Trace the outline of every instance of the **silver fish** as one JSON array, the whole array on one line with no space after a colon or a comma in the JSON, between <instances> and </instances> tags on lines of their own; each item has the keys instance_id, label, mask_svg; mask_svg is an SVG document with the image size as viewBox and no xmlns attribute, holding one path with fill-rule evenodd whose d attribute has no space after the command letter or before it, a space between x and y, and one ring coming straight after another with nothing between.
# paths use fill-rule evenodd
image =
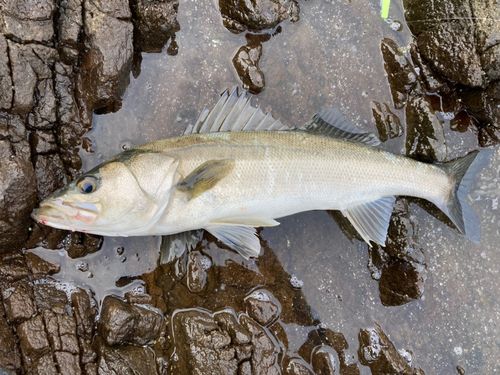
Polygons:
<instances>
[{"instance_id":1,"label":"silver fish","mask_svg":"<svg viewBox=\"0 0 500 375\"><path fill-rule=\"evenodd\" d=\"M477 175L488 163L493 151L487 150L475 151L460 159L442 164L427 164L375 148L380 142L374 134L362 130L348 120L335 108L325 110L316 115L300 129L291 129L251 105L246 93L239 95L236 89L230 94L227 90L212 110L204 109L195 125L188 128L183 136L148 143L124 152L96 167L48 197L31 215L36 221L52 227L110 236L168 235L164 240L162 262L169 261L197 243L196 230L204 229L246 258L259 256L261 247L254 228L279 225L275 219L309 210L340 210L369 245L373 242L384 246L395 196L410 196L426 199L442 210L470 241L480 242L480 221L467 202L466 198Z\"/></svg>"}]
</instances>

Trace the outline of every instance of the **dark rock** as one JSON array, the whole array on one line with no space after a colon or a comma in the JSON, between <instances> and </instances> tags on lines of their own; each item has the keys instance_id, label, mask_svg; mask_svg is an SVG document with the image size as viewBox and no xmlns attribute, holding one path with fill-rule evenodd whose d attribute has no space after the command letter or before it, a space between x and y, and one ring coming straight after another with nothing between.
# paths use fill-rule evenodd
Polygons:
<instances>
[{"instance_id":1,"label":"dark rock","mask_svg":"<svg viewBox=\"0 0 500 375\"><path fill-rule=\"evenodd\" d=\"M301 358L287 357L283 360L282 368L282 375L314 375L313 371L311 371L309 364Z\"/></svg>"},{"instance_id":2,"label":"dark rock","mask_svg":"<svg viewBox=\"0 0 500 375\"><path fill-rule=\"evenodd\" d=\"M68 232L50 227L34 222L32 228L30 236L28 240L24 245L25 249L33 249L37 247L42 247L48 249L57 249L59 244L64 238L68 236Z\"/></svg>"},{"instance_id":3,"label":"dark rock","mask_svg":"<svg viewBox=\"0 0 500 375\"><path fill-rule=\"evenodd\" d=\"M0 302L0 368L10 372L16 373L20 371L21 365L21 360L18 347L16 341L14 334L5 317L4 318L3 307Z\"/></svg>"},{"instance_id":4,"label":"dark rock","mask_svg":"<svg viewBox=\"0 0 500 375\"><path fill-rule=\"evenodd\" d=\"M475 31L475 35L478 51L481 53L495 45L500 44L500 27L498 21L500 17L500 4L495 0L470 0L470 8L474 16ZM468 6L463 8L468 8Z\"/></svg>"},{"instance_id":5,"label":"dark rock","mask_svg":"<svg viewBox=\"0 0 500 375\"><path fill-rule=\"evenodd\" d=\"M472 13L468 0L434 0L432 3L432 11L429 11L430 3L426 1L404 0L403 3L405 11L405 17L411 30L414 34L418 35L424 31L433 28L447 20L460 19L466 21L469 27L473 27L473 22L477 22L475 17L479 17L476 13ZM483 0L476 0L479 2Z\"/></svg>"},{"instance_id":6,"label":"dark rock","mask_svg":"<svg viewBox=\"0 0 500 375\"><path fill-rule=\"evenodd\" d=\"M486 126L484 125L479 127L478 138L479 143L481 147L487 147L497 145L500 143L500 129L497 128L492 126Z\"/></svg>"},{"instance_id":7,"label":"dark rock","mask_svg":"<svg viewBox=\"0 0 500 375\"><path fill-rule=\"evenodd\" d=\"M71 375L77 375L81 374L81 369L79 363L78 355L73 354L66 352L55 352L54 355L59 369L64 369L64 374Z\"/></svg>"},{"instance_id":8,"label":"dark rock","mask_svg":"<svg viewBox=\"0 0 500 375\"><path fill-rule=\"evenodd\" d=\"M135 32L136 36L135 44L142 52L159 53L167 43L170 38L174 36L176 32L180 30L180 26L176 18L179 4L178 0L139 0L133 4Z\"/></svg>"},{"instance_id":9,"label":"dark rock","mask_svg":"<svg viewBox=\"0 0 500 375\"><path fill-rule=\"evenodd\" d=\"M248 331L243 328L237 321L234 315L228 312L220 312L216 314L215 313L214 318L216 322L220 327L222 331L227 331L231 337L231 341L234 345L238 345L244 347L251 342L251 336Z\"/></svg>"},{"instance_id":10,"label":"dark rock","mask_svg":"<svg viewBox=\"0 0 500 375\"><path fill-rule=\"evenodd\" d=\"M238 367L235 348L230 335L226 330L222 330L213 317L206 312L191 310L193 311L181 311L176 313L173 318L173 326L172 328L176 338L176 353L177 359L172 363L173 367L172 372L178 374L191 374L196 372L210 374L236 374Z\"/></svg>"},{"instance_id":11,"label":"dark rock","mask_svg":"<svg viewBox=\"0 0 500 375\"><path fill-rule=\"evenodd\" d=\"M245 304L247 311L248 315L262 325L265 326L269 325L277 319L281 311L281 307L279 303L273 295L269 292L265 290L256 290L249 295L245 300Z\"/></svg>"},{"instance_id":12,"label":"dark rock","mask_svg":"<svg viewBox=\"0 0 500 375\"><path fill-rule=\"evenodd\" d=\"M0 253L11 251L20 248L27 239L31 222L30 218L30 214L36 205L35 175L32 164L29 160L29 147L25 151L26 138L22 142L16 143L12 143L0 140L0 174L2 202L0 206ZM12 126L9 126L9 131L16 128ZM16 151L15 145L19 146Z\"/></svg>"},{"instance_id":13,"label":"dark rock","mask_svg":"<svg viewBox=\"0 0 500 375\"><path fill-rule=\"evenodd\" d=\"M63 290L59 290L56 285L50 284L34 284L33 288L36 304L40 312L47 310L51 311L57 314L66 314L69 309L69 303L68 298L66 294Z\"/></svg>"},{"instance_id":14,"label":"dark rock","mask_svg":"<svg viewBox=\"0 0 500 375\"><path fill-rule=\"evenodd\" d=\"M279 348L265 330L249 317L242 315L240 318L240 324L251 334L252 338L251 342L253 347L253 352L251 360L252 370L257 374L279 375L279 370L276 363L276 356L279 352Z\"/></svg>"},{"instance_id":15,"label":"dark rock","mask_svg":"<svg viewBox=\"0 0 500 375\"><path fill-rule=\"evenodd\" d=\"M492 126L496 128L500 128L500 100L488 96L486 92L476 89L466 89L460 91L459 94L463 104L466 108L468 112L485 125Z\"/></svg>"},{"instance_id":16,"label":"dark rock","mask_svg":"<svg viewBox=\"0 0 500 375\"><path fill-rule=\"evenodd\" d=\"M0 32L0 109L10 109L12 105L13 94L11 73L9 63L9 58L7 42L4 36Z\"/></svg>"},{"instance_id":17,"label":"dark rock","mask_svg":"<svg viewBox=\"0 0 500 375\"><path fill-rule=\"evenodd\" d=\"M57 351L61 351L74 354L79 354L79 347L76 335L76 325L74 320L71 316L63 314L57 314L49 310L44 310L43 315L44 321L48 335L48 337L52 350Z\"/></svg>"},{"instance_id":18,"label":"dark rock","mask_svg":"<svg viewBox=\"0 0 500 375\"><path fill-rule=\"evenodd\" d=\"M293 0L253 0L249 1L239 0L223 0L219 2L219 9L223 17L223 22L225 27L232 32L237 33L247 30L251 32L260 32L267 29L273 29L283 21L289 18L293 22L298 21L300 8L297 2Z\"/></svg>"},{"instance_id":19,"label":"dark rock","mask_svg":"<svg viewBox=\"0 0 500 375\"><path fill-rule=\"evenodd\" d=\"M417 81L417 75L413 67L407 58L401 53L397 44L392 40L388 38L384 38L381 43L381 49L384 60L384 68L387 74L387 75L395 109L402 109L406 103L407 96L416 85Z\"/></svg>"},{"instance_id":20,"label":"dark rock","mask_svg":"<svg viewBox=\"0 0 500 375\"><path fill-rule=\"evenodd\" d=\"M103 302L100 319L98 326L99 333L106 342L110 346L127 342L139 345L144 345L150 342L156 338L162 325L163 317L159 311L145 308L128 304L113 296L106 296Z\"/></svg>"},{"instance_id":21,"label":"dark rock","mask_svg":"<svg viewBox=\"0 0 500 375\"><path fill-rule=\"evenodd\" d=\"M338 374L339 368L339 359L337 354L334 349L330 347L325 345L320 347L313 351L312 361L312 365L314 370L315 375L331 375Z\"/></svg>"},{"instance_id":22,"label":"dark rock","mask_svg":"<svg viewBox=\"0 0 500 375\"><path fill-rule=\"evenodd\" d=\"M139 374L143 375L156 374L156 365L153 352L150 348L144 347L140 347L129 345L122 346L115 348L109 347L101 337L97 337L94 346L98 354L97 370L99 374Z\"/></svg>"},{"instance_id":23,"label":"dark rock","mask_svg":"<svg viewBox=\"0 0 500 375\"><path fill-rule=\"evenodd\" d=\"M60 44L59 52L64 61L71 63L76 63L78 56L78 51L75 50L78 48L78 39L83 25L82 12L82 0L61 0L59 3L59 17L58 21L59 25L58 30L58 40Z\"/></svg>"},{"instance_id":24,"label":"dark rock","mask_svg":"<svg viewBox=\"0 0 500 375\"><path fill-rule=\"evenodd\" d=\"M233 64L242 82L244 88L248 89L250 93L257 94L263 91L265 87L265 79L264 74L259 68L258 64L262 54L262 44L249 44L249 45L241 47L233 58Z\"/></svg>"},{"instance_id":25,"label":"dark rock","mask_svg":"<svg viewBox=\"0 0 500 375\"><path fill-rule=\"evenodd\" d=\"M55 8L55 4L54 0L25 0L13 1L3 0L0 4L0 29L6 37L25 42L50 42L53 36L54 31L52 18Z\"/></svg>"},{"instance_id":26,"label":"dark rock","mask_svg":"<svg viewBox=\"0 0 500 375\"><path fill-rule=\"evenodd\" d=\"M492 47L485 51L481 56L481 64L487 76L491 81L495 81L500 79L500 44Z\"/></svg>"},{"instance_id":27,"label":"dark rock","mask_svg":"<svg viewBox=\"0 0 500 375\"><path fill-rule=\"evenodd\" d=\"M51 129L56 121L56 99L53 86L53 80L51 79L45 79L38 82L35 92L35 106L33 112L33 126L37 129Z\"/></svg>"},{"instance_id":28,"label":"dark rock","mask_svg":"<svg viewBox=\"0 0 500 375\"><path fill-rule=\"evenodd\" d=\"M469 129L474 130L479 123L463 109L462 111L458 112L450 122L450 130L457 131L461 133L465 133Z\"/></svg>"},{"instance_id":29,"label":"dark rock","mask_svg":"<svg viewBox=\"0 0 500 375\"><path fill-rule=\"evenodd\" d=\"M89 363L85 365L84 370L84 374L87 375L97 375L97 364L93 363Z\"/></svg>"},{"instance_id":30,"label":"dark rock","mask_svg":"<svg viewBox=\"0 0 500 375\"><path fill-rule=\"evenodd\" d=\"M101 248L103 241L102 236L85 233L77 232L73 232L69 235L71 240L69 246L66 250L69 257L73 259L80 258L85 256L97 252Z\"/></svg>"},{"instance_id":31,"label":"dark rock","mask_svg":"<svg viewBox=\"0 0 500 375\"><path fill-rule=\"evenodd\" d=\"M445 161L447 152L443 128L439 120L435 115L430 103L426 97L417 96L413 96L409 98L406 108L406 121L407 125L406 136L406 155L421 161L430 162Z\"/></svg>"},{"instance_id":32,"label":"dark rock","mask_svg":"<svg viewBox=\"0 0 500 375\"><path fill-rule=\"evenodd\" d=\"M393 343L387 337L378 324L373 328L360 330L359 338L360 346L358 350L359 362L365 366L369 366L373 375L391 374L412 375L412 369L407 362L396 349Z\"/></svg>"},{"instance_id":33,"label":"dark rock","mask_svg":"<svg viewBox=\"0 0 500 375\"><path fill-rule=\"evenodd\" d=\"M121 106L120 101L129 82L133 52L133 24L125 19L130 18L130 11L127 0L106 1L90 0L86 2L84 18L87 51L83 54L81 64L83 72L83 81L84 97L90 109L108 108L110 110L116 110Z\"/></svg>"},{"instance_id":34,"label":"dark rock","mask_svg":"<svg viewBox=\"0 0 500 375\"><path fill-rule=\"evenodd\" d=\"M500 99L500 81L496 81L489 84L486 90L487 95L491 98L496 99Z\"/></svg>"},{"instance_id":35,"label":"dark rock","mask_svg":"<svg viewBox=\"0 0 500 375\"><path fill-rule=\"evenodd\" d=\"M29 369L31 368L35 374L37 370L44 369L45 372L39 372L37 373L52 374L56 375L57 373L52 357L42 317L38 315L20 324L17 331L20 342L21 352L23 357L23 361Z\"/></svg>"},{"instance_id":36,"label":"dark rock","mask_svg":"<svg viewBox=\"0 0 500 375\"><path fill-rule=\"evenodd\" d=\"M12 72L12 77L14 88L14 95L13 110L15 113L24 114L28 113L33 107L33 103L34 93L37 81L36 74L26 58L23 54L18 44L8 41L9 49L9 54L11 62Z\"/></svg>"},{"instance_id":37,"label":"dark rock","mask_svg":"<svg viewBox=\"0 0 500 375\"><path fill-rule=\"evenodd\" d=\"M64 166L58 154L49 154L47 155L37 155L33 158L33 162L35 169L36 178L38 194L38 200L41 201L58 189L64 186L67 182L67 178Z\"/></svg>"},{"instance_id":38,"label":"dark rock","mask_svg":"<svg viewBox=\"0 0 500 375\"><path fill-rule=\"evenodd\" d=\"M474 34L472 29L467 29L463 23L453 22L441 23L434 28L420 34L417 40L418 46L421 54L433 67L438 72L443 76L454 81L470 87L481 87L484 83L480 61L475 46Z\"/></svg>"},{"instance_id":39,"label":"dark rock","mask_svg":"<svg viewBox=\"0 0 500 375\"><path fill-rule=\"evenodd\" d=\"M49 130L45 131L41 131L31 132L29 136L29 141L31 148L31 152L33 155L40 154L54 153L57 152L57 146L55 137L52 131Z\"/></svg>"},{"instance_id":40,"label":"dark rock","mask_svg":"<svg viewBox=\"0 0 500 375\"><path fill-rule=\"evenodd\" d=\"M189 290L193 293L201 293L205 291L207 286L207 271L211 268L212 262L208 257L203 255L197 251L193 251L188 254L187 273L187 286Z\"/></svg>"},{"instance_id":41,"label":"dark rock","mask_svg":"<svg viewBox=\"0 0 500 375\"><path fill-rule=\"evenodd\" d=\"M410 52L413 62L419 69L419 77L423 82L427 91L434 93L445 94L450 93L452 89L450 84L443 78L433 70L429 64L423 60L417 45L411 44Z\"/></svg>"},{"instance_id":42,"label":"dark rock","mask_svg":"<svg viewBox=\"0 0 500 375\"><path fill-rule=\"evenodd\" d=\"M386 142L388 139L392 139L401 136L403 132L401 124L399 118L391 111L389 107L385 102L381 104L375 101L371 102L372 113L375 120L375 125L376 125L379 137L382 142Z\"/></svg>"},{"instance_id":43,"label":"dark rock","mask_svg":"<svg viewBox=\"0 0 500 375\"><path fill-rule=\"evenodd\" d=\"M32 300L32 294L31 289L26 282L21 282L15 286L2 291L7 316L12 323L17 324L27 320L37 313Z\"/></svg>"},{"instance_id":44,"label":"dark rock","mask_svg":"<svg viewBox=\"0 0 500 375\"><path fill-rule=\"evenodd\" d=\"M465 375L466 373L465 369L462 366L458 365L457 364L456 369L459 375Z\"/></svg>"},{"instance_id":45,"label":"dark rock","mask_svg":"<svg viewBox=\"0 0 500 375\"><path fill-rule=\"evenodd\" d=\"M21 252L17 250L12 251L12 248L8 248L6 252L0 254L0 282L9 282L11 283L23 279L27 278L29 275L29 270L25 262L25 258Z\"/></svg>"}]
</instances>

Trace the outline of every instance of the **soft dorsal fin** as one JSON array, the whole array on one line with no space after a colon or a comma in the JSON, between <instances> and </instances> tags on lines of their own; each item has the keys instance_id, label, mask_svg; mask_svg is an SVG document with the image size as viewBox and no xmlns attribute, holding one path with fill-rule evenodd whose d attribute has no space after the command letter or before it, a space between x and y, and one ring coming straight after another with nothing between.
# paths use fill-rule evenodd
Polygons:
<instances>
[{"instance_id":1,"label":"soft dorsal fin","mask_svg":"<svg viewBox=\"0 0 500 375\"><path fill-rule=\"evenodd\" d=\"M237 87L231 93L227 90L222 94L219 100L212 110L209 110L205 107L194 125L189 125L184 132L184 135L193 134L199 134L226 131L251 131L290 130L288 126L282 124L280 120L276 120L269 114L264 114L260 107L254 107L251 103L251 96L245 90L239 95Z\"/></svg>"},{"instance_id":2,"label":"soft dorsal fin","mask_svg":"<svg viewBox=\"0 0 500 375\"><path fill-rule=\"evenodd\" d=\"M315 116L300 128L300 130L331 137L338 138L364 143L371 146L376 146L380 144L380 141L376 135L370 132L367 132L345 118L338 108L333 107L324 110L315 115Z\"/></svg>"}]
</instances>

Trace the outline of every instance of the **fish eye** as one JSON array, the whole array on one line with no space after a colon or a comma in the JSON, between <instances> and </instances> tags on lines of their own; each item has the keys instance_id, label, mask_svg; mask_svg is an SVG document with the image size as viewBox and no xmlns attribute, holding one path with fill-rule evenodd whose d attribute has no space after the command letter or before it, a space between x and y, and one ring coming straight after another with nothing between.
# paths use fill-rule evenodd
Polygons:
<instances>
[{"instance_id":1,"label":"fish eye","mask_svg":"<svg viewBox=\"0 0 500 375\"><path fill-rule=\"evenodd\" d=\"M79 182L78 182L77 186L80 190L81 192L85 194L89 194L93 192L97 189L98 185L98 181L95 178L91 177L86 177Z\"/></svg>"}]
</instances>

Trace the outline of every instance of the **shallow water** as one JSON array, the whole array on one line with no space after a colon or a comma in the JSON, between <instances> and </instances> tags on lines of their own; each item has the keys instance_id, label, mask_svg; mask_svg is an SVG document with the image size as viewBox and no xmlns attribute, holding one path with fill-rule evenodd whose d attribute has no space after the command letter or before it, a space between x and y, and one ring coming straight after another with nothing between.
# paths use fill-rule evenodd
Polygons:
<instances>
[{"instance_id":1,"label":"shallow water","mask_svg":"<svg viewBox=\"0 0 500 375\"><path fill-rule=\"evenodd\" d=\"M490 164L482 173L471 194L483 231L482 244L474 244L414 204L410 206L419 223L419 240L425 250L426 276L424 298L399 307L384 307L380 301L377 282L369 276L367 244L348 240L325 212L308 212L281 219L281 226L261 230L261 237L274 252L285 271L303 281L302 291L313 314L325 326L344 335L350 346L348 354L357 359L359 329L378 323L398 348L413 351L414 361L428 374L456 373L455 366L460 365L472 373L491 374L498 371L500 354L500 305L498 294L500 279L500 253L497 249L500 227L498 212L498 178L500 170L500 153L498 149ZM293 25L286 20L282 25L283 31L264 44L260 66L266 77L266 90L254 100L289 125L298 126L322 109L336 103L350 120L370 127L372 100L388 103L393 111L404 121L404 110L394 110L380 51L380 40L388 36L405 49L411 37L406 25L400 33L379 17L379 1L312 1L301 3L301 20ZM210 2L180 1L178 20L182 28L177 35L178 55L144 54L139 77L131 80L121 110L113 114L95 115L93 129L87 136L91 141L93 152L80 151L86 171L126 148L159 139L180 135L189 121L193 123L204 106L213 106L224 89L233 87L240 82L230 60L236 51L245 41L245 36L232 34L224 28L218 11ZM106 238L100 251L80 259L69 259L65 253L36 250L39 255L63 266L54 278L93 290L98 302L111 293L121 295L144 284L140 279L120 288L116 282L122 277L132 277L151 272L157 264L160 238L156 237L133 238ZM472 133L453 133L445 123L449 159L460 156L478 146ZM287 322L284 326L289 337L291 349L300 347L310 328ZM230 260L241 264L240 256L226 250L210 248L210 253L216 265ZM399 2L393 0L389 16L405 24ZM394 152L403 152L404 143L400 137L386 147ZM360 366L361 374L369 374L369 368Z\"/></svg>"}]
</instances>

